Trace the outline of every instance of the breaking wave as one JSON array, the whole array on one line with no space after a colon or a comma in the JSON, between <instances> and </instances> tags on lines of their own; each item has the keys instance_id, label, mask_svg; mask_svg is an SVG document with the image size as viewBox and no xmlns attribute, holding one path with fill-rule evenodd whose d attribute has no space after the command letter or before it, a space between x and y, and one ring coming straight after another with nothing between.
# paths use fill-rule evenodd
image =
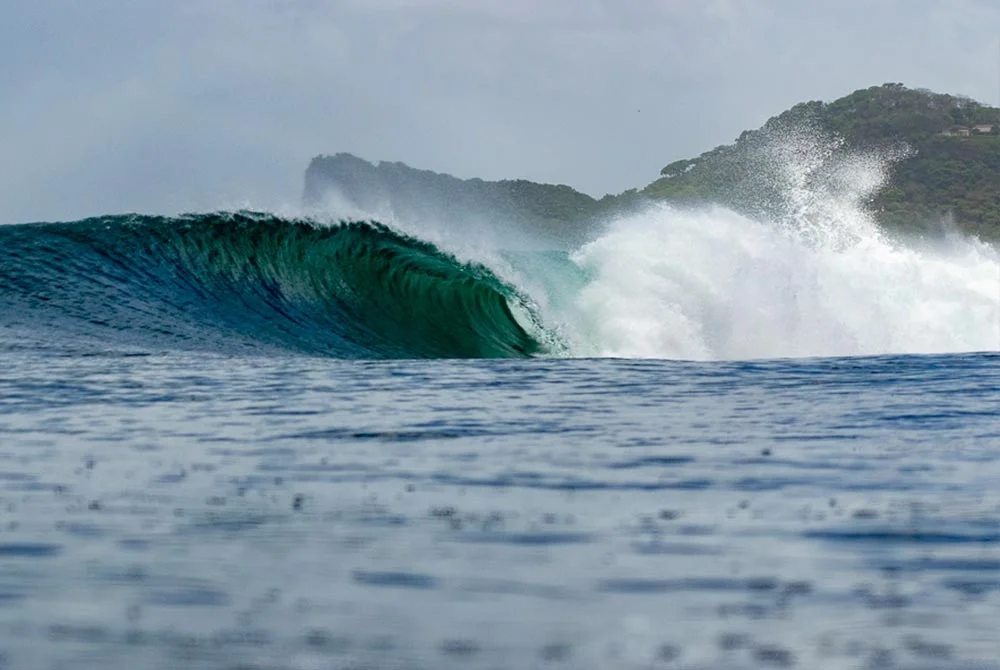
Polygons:
<instances>
[{"instance_id":1,"label":"breaking wave","mask_svg":"<svg viewBox=\"0 0 1000 670\"><path fill-rule=\"evenodd\" d=\"M177 217L113 216L68 223L0 226L0 307L10 343L25 337L84 337L117 345L211 348L224 351L277 349L346 358L455 357L516 357L541 353L544 349L530 332L532 317L516 290L479 264L463 263L430 244L399 234L377 223L349 222L331 225L242 211Z\"/></svg>"},{"instance_id":2,"label":"breaking wave","mask_svg":"<svg viewBox=\"0 0 1000 670\"><path fill-rule=\"evenodd\" d=\"M152 347L299 353L347 358L586 356L647 357L698 360L988 351L1000 350L1000 255L994 246L953 234L931 242L894 241L877 226L864 205L885 181L894 156L851 153L837 143L808 132L786 133L762 148L745 186L763 205L738 212L715 204L685 208L656 203L610 222L590 242L570 251L487 250L463 237L462 221L422 232L413 222L320 221L249 212L194 214L177 217L111 216L69 223L0 226L0 348L85 342L107 347Z\"/></svg>"}]
</instances>

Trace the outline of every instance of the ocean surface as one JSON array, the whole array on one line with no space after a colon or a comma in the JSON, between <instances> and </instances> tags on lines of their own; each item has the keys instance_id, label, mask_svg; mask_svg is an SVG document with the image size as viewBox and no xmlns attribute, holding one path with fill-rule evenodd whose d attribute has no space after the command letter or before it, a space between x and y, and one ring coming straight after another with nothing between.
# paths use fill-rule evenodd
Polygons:
<instances>
[{"instance_id":1,"label":"ocean surface","mask_svg":"<svg viewBox=\"0 0 1000 670\"><path fill-rule=\"evenodd\" d=\"M1000 667L1000 355L994 354L895 356L744 362L689 362L583 359L382 361L161 352L143 354L7 350L0 357L0 668L861 668L980 669Z\"/></svg>"},{"instance_id":2,"label":"ocean surface","mask_svg":"<svg viewBox=\"0 0 1000 670\"><path fill-rule=\"evenodd\" d=\"M164 216L112 215L78 221L0 226L0 668L302 669L753 668L1000 670L1000 252L991 244L944 231L933 239L895 238L875 225L862 204L884 179L885 165L788 146L776 167L786 212L761 222L717 206L682 208L656 205L606 221L575 249L540 245L528 231L502 230L487 238L460 222L415 219L398 212L288 216L246 211Z\"/></svg>"}]
</instances>

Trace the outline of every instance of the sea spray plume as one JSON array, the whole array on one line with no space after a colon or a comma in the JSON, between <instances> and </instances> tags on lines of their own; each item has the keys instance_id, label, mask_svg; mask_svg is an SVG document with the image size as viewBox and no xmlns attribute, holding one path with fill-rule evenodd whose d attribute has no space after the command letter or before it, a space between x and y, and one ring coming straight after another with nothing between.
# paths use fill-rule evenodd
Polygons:
<instances>
[{"instance_id":1,"label":"sea spray plume","mask_svg":"<svg viewBox=\"0 0 1000 670\"><path fill-rule=\"evenodd\" d=\"M995 350L1000 342L1000 258L995 248L967 239L952 242L950 249L915 249L891 243L882 235L864 205L885 179L897 152L853 153L836 139L806 129L796 133L769 133L770 143L757 144L756 172L741 181L740 203L756 212L752 217L722 206L680 207L652 204L643 214L619 218L609 233L580 249L572 259L591 280L576 298L573 320L575 351L583 355L718 359L978 351Z\"/></svg>"},{"instance_id":2,"label":"sea spray plume","mask_svg":"<svg viewBox=\"0 0 1000 670\"><path fill-rule=\"evenodd\" d=\"M843 248L881 238L882 234L869 209L871 201L888 182L892 166L911 155L909 147L900 143L865 149L851 148L843 138L823 130L810 118L802 118L792 121L774 119L738 146L742 175L735 187L731 205L754 218L780 224L790 234L807 243L828 248Z\"/></svg>"}]
</instances>

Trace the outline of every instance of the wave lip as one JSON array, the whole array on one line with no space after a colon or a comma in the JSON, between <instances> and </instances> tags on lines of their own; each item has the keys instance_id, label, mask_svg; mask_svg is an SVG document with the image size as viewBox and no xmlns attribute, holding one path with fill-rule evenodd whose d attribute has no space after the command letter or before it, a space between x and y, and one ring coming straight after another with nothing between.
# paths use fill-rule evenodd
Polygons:
<instances>
[{"instance_id":1,"label":"wave lip","mask_svg":"<svg viewBox=\"0 0 1000 670\"><path fill-rule=\"evenodd\" d=\"M290 219L264 213L238 212L162 217L131 215L102 217L69 223L19 225L0 227L0 328L19 333L53 333L59 338L90 337L109 343L235 350L279 349L342 358L473 358L522 357L544 352L542 345L515 319L512 304L520 314L532 312L519 293L482 265L463 263L432 245L400 234L376 222L350 221L328 226L305 219Z\"/></svg>"}]
</instances>

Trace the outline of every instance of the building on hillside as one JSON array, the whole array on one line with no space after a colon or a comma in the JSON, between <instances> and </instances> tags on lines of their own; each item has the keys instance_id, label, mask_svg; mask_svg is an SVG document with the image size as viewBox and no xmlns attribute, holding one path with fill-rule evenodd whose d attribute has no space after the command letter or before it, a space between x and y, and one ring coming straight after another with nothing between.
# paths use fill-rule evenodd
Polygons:
<instances>
[{"instance_id":1,"label":"building on hillside","mask_svg":"<svg viewBox=\"0 0 1000 670\"><path fill-rule=\"evenodd\" d=\"M972 135L987 134L993 134L997 131L997 126L993 124L977 124L970 127L964 126L954 126L939 133L944 136L959 137L968 137Z\"/></svg>"},{"instance_id":2,"label":"building on hillside","mask_svg":"<svg viewBox=\"0 0 1000 670\"><path fill-rule=\"evenodd\" d=\"M946 130L942 131L942 135L948 136L963 137L968 137L971 133L970 129L966 127L953 127Z\"/></svg>"}]
</instances>

